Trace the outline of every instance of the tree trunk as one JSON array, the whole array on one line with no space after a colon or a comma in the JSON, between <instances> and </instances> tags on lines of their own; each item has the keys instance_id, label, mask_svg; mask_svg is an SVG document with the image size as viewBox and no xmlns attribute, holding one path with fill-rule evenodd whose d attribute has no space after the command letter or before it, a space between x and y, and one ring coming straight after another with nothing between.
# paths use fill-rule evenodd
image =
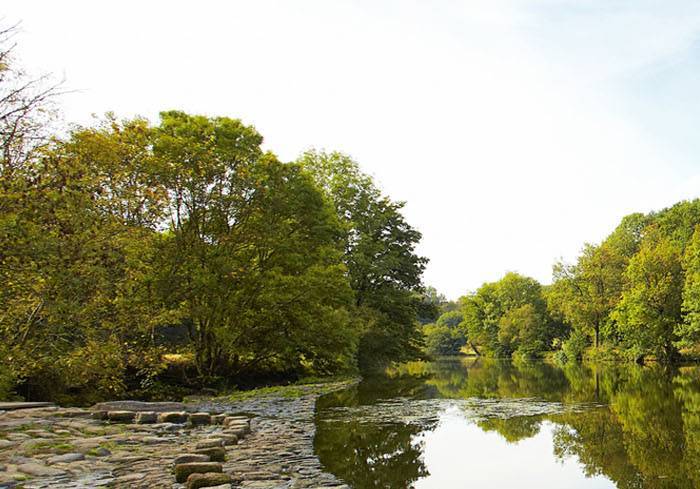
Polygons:
<instances>
[{"instance_id":1,"label":"tree trunk","mask_svg":"<svg viewBox=\"0 0 700 489\"><path fill-rule=\"evenodd\" d=\"M599 346L599 326L596 322L594 329L595 333L595 337L594 341L595 349L597 350Z\"/></svg>"}]
</instances>

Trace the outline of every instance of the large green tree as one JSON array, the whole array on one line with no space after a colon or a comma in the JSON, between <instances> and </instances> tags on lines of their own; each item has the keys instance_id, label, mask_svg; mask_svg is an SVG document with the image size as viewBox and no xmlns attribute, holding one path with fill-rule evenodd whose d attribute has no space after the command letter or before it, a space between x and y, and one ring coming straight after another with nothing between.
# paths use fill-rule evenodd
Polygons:
<instances>
[{"instance_id":1,"label":"large green tree","mask_svg":"<svg viewBox=\"0 0 700 489\"><path fill-rule=\"evenodd\" d=\"M500 281L484 284L476 292L461 299L462 310L469 343L476 353L497 356L509 356L516 352L528 356L538 354L550 348L552 340L559 333L556 324L548 315L542 287L536 280L509 271Z\"/></svg>"},{"instance_id":2,"label":"large green tree","mask_svg":"<svg viewBox=\"0 0 700 489\"><path fill-rule=\"evenodd\" d=\"M163 179L169 194L169 231L162 253L164 260L159 281L164 300L179 312L188 329L195 352L198 371L205 379L226 373L239 374L255 369L284 371L310 368L320 372L333 371L351 362L355 344L348 308L352 304L345 267L341 262L342 230L332 207L307 174L297 164L281 164L272 154L264 154L260 148L263 139L253 128L233 119L193 116L178 112L165 112L156 133L155 154L167 167Z\"/></svg>"},{"instance_id":3,"label":"large green tree","mask_svg":"<svg viewBox=\"0 0 700 489\"><path fill-rule=\"evenodd\" d=\"M147 157L151 134L146 122L138 120L122 124L110 119L101 127L76 130L66 142L56 142L24 167L28 170L22 191L2 193L0 229L0 274L5 285L0 293L0 304L5 312L0 318L0 328L7 367L17 379L32 386L34 390L89 387L96 393L118 394L126 388L123 381L125 369L133 367L135 371L148 368L143 348L148 342L150 328L158 316L157 307L151 301L141 276L148 273L154 242L157 238L154 228L158 221L164 196L155 182L156 168L154 160ZM39 378L49 381L36 386Z\"/></svg>"},{"instance_id":4,"label":"large green tree","mask_svg":"<svg viewBox=\"0 0 700 489\"><path fill-rule=\"evenodd\" d=\"M670 239L654 229L650 229L643 240L640 250L631 260L625 274L627 283L620 302L617 306L614 315L624 339L624 343L629 346L633 355L639 359L648 354L653 354L662 359L671 360L677 356L677 350L675 344L678 339L677 333L678 327L682 320L681 311L683 280L680 247Z\"/></svg>"},{"instance_id":5,"label":"large green tree","mask_svg":"<svg viewBox=\"0 0 700 489\"><path fill-rule=\"evenodd\" d=\"M685 314L683 323L679 324L677 330L681 346L691 347L700 340L700 226L697 226L690 243L685 251L683 259L683 266L685 274L684 280L682 308Z\"/></svg>"},{"instance_id":6,"label":"large green tree","mask_svg":"<svg viewBox=\"0 0 700 489\"><path fill-rule=\"evenodd\" d=\"M416 254L415 249L421 237L420 233L407 223L401 212L404 203L393 201L383 195L370 176L363 173L355 161L343 154L308 151L298 161L313 177L333 203L339 219L344 223L344 259L355 298L356 313L361 321L359 363L364 368L415 358L421 355L422 334L417 324L417 312L422 297L415 295L422 290L422 273L427 260Z\"/></svg>"}]
</instances>

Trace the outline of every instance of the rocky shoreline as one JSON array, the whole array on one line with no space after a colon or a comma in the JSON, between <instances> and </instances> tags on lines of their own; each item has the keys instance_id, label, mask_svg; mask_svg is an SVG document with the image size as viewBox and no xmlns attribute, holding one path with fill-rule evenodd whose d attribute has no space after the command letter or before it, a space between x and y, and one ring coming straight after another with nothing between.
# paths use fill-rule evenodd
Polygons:
<instances>
[{"instance_id":1,"label":"rocky shoreline","mask_svg":"<svg viewBox=\"0 0 700 489\"><path fill-rule=\"evenodd\" d=\"M295 387L294 396L282 391L241 400L218 398L188 403L183 411L173 410L178 404L159 405L120 404L98 405L91 409L41 407L0 412L0 489L89 488L99 487L160 488L198 488L203 487L261 489L350 488L334 476L325 472L313 450L315 402L322 393L347 387L349 382ZM175 474L176 461L178 469L178 483ZM205 477L196 472L208 472Z\"/></svg>"}]
</instances>

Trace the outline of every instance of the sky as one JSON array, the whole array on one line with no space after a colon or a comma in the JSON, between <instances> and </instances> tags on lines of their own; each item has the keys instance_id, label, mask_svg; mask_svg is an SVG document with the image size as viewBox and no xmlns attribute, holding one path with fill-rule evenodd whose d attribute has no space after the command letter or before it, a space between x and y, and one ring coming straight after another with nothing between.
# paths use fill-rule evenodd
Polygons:
<instances>
[{"instance_id":1,"label":"sky","mask_svg":"<svg viewBox=\"0 0 700 489\"><path fill-rule=\"evenodd\" d=\"M121 117L144 116L157 122L159 111L173 109L239 118L252 125L265 137L265 148L289 162L308 148L342 151L352 156L393 199L406 201L405 217L424 234L418 251L430 259L424 280L452 300L513 270L549 284L554 261L574 261L585 242L600 242L626 214L663 208L683 199L700 197L700 3L696 0L344 0L122 1L118 2L3 0L0 13L5 23L22 22L17 55L31 72L52 72L75 91L61 100L66 121L89 125L95 116L111 110Z\"/></svg>"}]
</instances>

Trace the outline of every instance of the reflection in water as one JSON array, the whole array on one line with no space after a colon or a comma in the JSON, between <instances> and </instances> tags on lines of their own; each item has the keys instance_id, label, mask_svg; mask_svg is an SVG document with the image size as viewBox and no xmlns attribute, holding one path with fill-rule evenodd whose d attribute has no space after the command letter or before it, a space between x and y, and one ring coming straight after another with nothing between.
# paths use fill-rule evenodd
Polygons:
<instances>
[{"instance_id":1,"label":"reflection in water","mask_svg":"<svg viewBox=\"0 0 700 489\"><path fill-rule=\"evenodd\" d=\"M323 397L318 403L315 448L324 466L355 488L462 487L471 482L479 487L499 487L516 482L521 486L601 488L700 488L700 367L675 369L621 365L594 366L568 365L562 369L545 363L518 363L490 360L451 359L429 363L412 363L368 379L351 389Z\"/></svg>"}]
</instances>

